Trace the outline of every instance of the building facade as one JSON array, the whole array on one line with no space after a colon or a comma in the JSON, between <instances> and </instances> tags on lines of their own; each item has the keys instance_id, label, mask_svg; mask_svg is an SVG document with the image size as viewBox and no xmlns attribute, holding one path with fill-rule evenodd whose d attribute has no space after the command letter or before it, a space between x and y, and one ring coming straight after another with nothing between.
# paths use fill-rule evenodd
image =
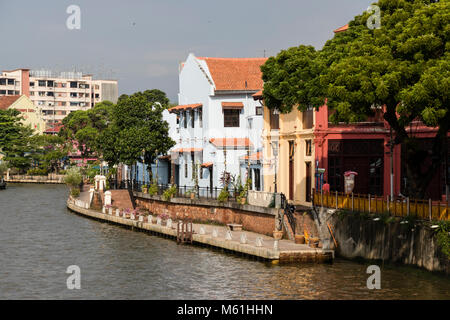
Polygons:
<instances>
[{"instance_id":1,"label":"building facade","mask_svg":"<svg viewBox=\"0 0 450 320\"><path fill-rule=\"evenodd\" d=\"M99 102L107 100L116 103L118 98L118 84L116 80L95 80L92 75L84 75L78 72L64 72L59 74L55 74L50 71L31 71L28 69L19 69L10 71L3 71L0 75L0 96L21 95L27 95L31 100L41 111L45 122L48 127L52 127L58 123L72 111L89 109Z\"/></svg>"},{"instance_id":2,"label":"building facade","mask_svg":"<svg viewBox=\"0 0 450 320\"><path fill-rule=\"evenodd\" d=\"M21 117L24 118L20 121L26 126L28 126L33 130L35 134L40 134L44 133L45 127L45 123L43 119L42 114L40 111L26 95L14 95L12 96L0 96L0 110L12 109L16 109L21 112Z\"/></svg>"},{"instance_id":3,"label":"building facade","mask_svg":"<svg viewBox=\"0 0 450 320\"><path fill-rule=\"evenodd\" d=\"M221 174L225 171L236 177L240 177L244 184L247 176L249 164L244 158L245 156L256 157L257 153L262 151L261 135L262 131L262 105L251 96L262 88L263 84L261 76L260 66L265 62L267 58L213 58L197 57L190 53L185 63L181 63L179 77L179 105L170 109L165 118L170 124L170 135L177 144L171 151L171 177L174 183L180 186L193 186L196 171L200 187L211 189L217 187L222 187L220 180ZM254 161L250 166L253 184L262 181L262 168Z\"/></svg>"}]
</instances>

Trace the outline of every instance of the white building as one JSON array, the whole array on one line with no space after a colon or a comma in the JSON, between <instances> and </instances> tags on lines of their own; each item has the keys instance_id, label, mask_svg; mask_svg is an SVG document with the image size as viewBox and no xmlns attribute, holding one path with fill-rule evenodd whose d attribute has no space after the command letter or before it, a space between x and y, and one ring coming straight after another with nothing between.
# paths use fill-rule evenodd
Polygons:
<instances>
[{"instance_id":1,"label":"white building","mask_svg":"<svg viewBox=\"0 0 450 320\"><path fill-rule=\"evenodd\" d=\"M171 150L172 174L176 185L194 187L193 174L195 168L199 169L198 174L200 187L207 188L222 187L220 180L222 173L226 171L237 177L241 175L243 184L247 175L247 160L249 153L252 159L262 148L263 108L259 101L255 101L252 95L263 88L260 66L265 62L267 58L214 58L196 57L191 53L185 62L180 65L179 82L179 105L170 109L163 117L170 123L170 136L178 143ZM252 162L252 177L254 188L261 190L262 184L262 171ZM260 176L256 180L254 174ZM259 182L259 186L254 184Z\"/></svg>"}]
</instances>

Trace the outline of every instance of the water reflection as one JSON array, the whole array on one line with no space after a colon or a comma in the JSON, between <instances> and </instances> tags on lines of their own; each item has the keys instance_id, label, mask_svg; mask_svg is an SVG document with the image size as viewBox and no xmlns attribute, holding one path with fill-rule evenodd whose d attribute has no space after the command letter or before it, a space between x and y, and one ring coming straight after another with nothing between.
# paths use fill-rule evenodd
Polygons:
<instances>
[{"instance_id":1,"label":"water reflection","mask_svg":"<svg viewBox=\"0 0 450 320\"><path fill-rule=\"evenodd\" d=\"M450 281L448 277L433 274L413 268L386 266L382 267L381 290L367 290L366 285L367 276L366 271L367 265L338 259L332 265L322 264L294 265L273 265L204 248L191 246L178 246L175 241L128 230L77 216L65 209L65 199L68 192L64 186L41 185L10 185L8 189L0 192L0 242L1 258L0 299L315 299L450 299ZM81 267L81 290L68 290L66 286L66 267L74 264Z\"/></svg>"}]
</instances>

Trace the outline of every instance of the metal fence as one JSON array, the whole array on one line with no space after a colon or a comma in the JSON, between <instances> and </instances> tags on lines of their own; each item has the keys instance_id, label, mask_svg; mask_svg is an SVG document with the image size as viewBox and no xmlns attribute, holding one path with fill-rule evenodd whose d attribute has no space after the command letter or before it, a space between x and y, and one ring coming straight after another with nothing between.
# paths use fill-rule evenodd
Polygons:
<instances>
[{"instance_id":1,"label":"metal fence","mask_svg":"<svg viewBox=\"0 0 450 320\"><path fill-rule=\"evenodd\" d=\"M345 209L353 211L380 214L388 214L392 216L403 217L410 216L426 220L450 220L448 201L445 202L428 200L421 200L397 197L392 201L387 197L369 195L353 194L346 194L337 192L337 191L328 193L318 192L313 190L313 205L337 209Z\"/></svg>"},{"instance_id":2,"label":"metal fence","mask_svg":"<svg viewBox=\"0 0 450 320\"><path fill-rule=\"evenodd\" d=\"M176 186L176 190L175 197L188 198L193 198L210 199L217 200L221 192L225 188L212 187L214 188L206 187L184 186ZM143 186L147 186L148 189L150 186L140 181L132 180L127 180L117 181L110 179L108 181L109 189L130 189L136 192L143 192ZM166 190L172 186L169 184L158 184L157 187L157 191L154 195L162 196ZM237 197L239 196L239 192L229 188L228 190L229 196L228 201L237 201Z\"/></svg>"}]
</instances>

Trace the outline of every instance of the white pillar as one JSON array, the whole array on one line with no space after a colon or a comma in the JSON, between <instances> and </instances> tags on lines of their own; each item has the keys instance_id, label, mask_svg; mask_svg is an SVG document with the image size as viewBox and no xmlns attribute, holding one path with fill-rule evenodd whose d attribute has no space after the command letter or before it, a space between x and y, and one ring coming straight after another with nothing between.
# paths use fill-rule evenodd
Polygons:
<instances>
[{"instance_id":1,"label":"white pillar","mask_svg":"<svg viewBox=\"0 0 450 320\"><path fill-rule=\"evenodd\" d=\"M105 195L104 200L105 201L104 205L111 205L111 193L110 191L106 191L104 195Z\"/></svg>"}]
</instances>

